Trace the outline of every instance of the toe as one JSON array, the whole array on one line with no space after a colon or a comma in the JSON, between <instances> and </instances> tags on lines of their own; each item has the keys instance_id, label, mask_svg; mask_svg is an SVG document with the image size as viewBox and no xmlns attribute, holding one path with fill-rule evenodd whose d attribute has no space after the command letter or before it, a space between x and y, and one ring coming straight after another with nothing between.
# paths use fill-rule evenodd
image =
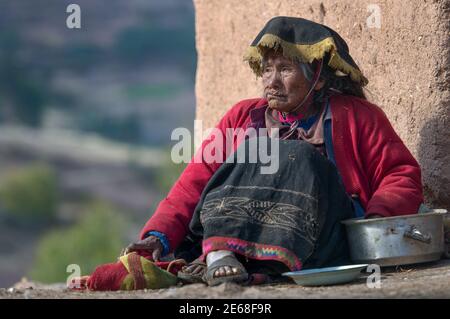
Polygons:
<instances>
[{"instance_id":1,"label":"toe","mask_svg":"<svg viewBox=\"0 0 450 319\"><path fill-rule=\"evenodd\" d=\"M233 274L232 270L230 266L225 266L227 267L223 267L225 268L225 272L227 276L229 276Z\"/></svg>"},{"instance_id":2,"label":"toe","mask_svg":"<svg viewBox=\"0 0 450 319\"><path fill-rule=\"evenodd\" d=\"M182 271L185 273L190 273L192 272L192 268L190 266L186 266L182 268Z\"/></svg>"},{"instance_id":3,"label":"toe","mask_svg":"<svg viewBox=\"0 0 450 319\"><path fill-rule=\"evenodd\" d=\"M221 276L225 276L226 274L226 272L225 267L221 267L219 270L219 275Z\"/></svg>"},{"instance_id":4,"label":"toe","mask_svg":"<svg viewBox=\"0 0 450 319\"><path fill-rule=\"evenodd\" d=\"M192 272L192 274L198 274L202 272L203 271L203 267L201 266L197 266Z\"/></svg>"}]
</instances>

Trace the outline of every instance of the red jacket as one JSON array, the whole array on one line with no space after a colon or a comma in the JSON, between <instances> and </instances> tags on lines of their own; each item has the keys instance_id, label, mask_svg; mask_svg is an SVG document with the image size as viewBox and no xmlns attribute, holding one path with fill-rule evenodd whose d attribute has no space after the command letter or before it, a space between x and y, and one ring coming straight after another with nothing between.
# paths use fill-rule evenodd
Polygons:
<instances>
[{"instance_id":1,"label":"red jacket","mask_svg":"<svg viewBox=\"0 0 450 319\"><path fill-rule=\"evenodd\" d=\"M358 196L368 218L372 213L387 216L413 214L417 212L423 200L420 166L395 132L383 111L377 106L365 100L351 96L337 95L330 98L332 117L332 141L337 168L341 175L347 194ZM165 199L161 201L154 214L146 224L140 234L142 239L148 231L157 231L166 235L172 251L177 247L187 233L190 220L204 188L211 177L221 164L191 161L176 182ZM258 98L244 100L233 106L220 121L216 127L222 131L225 137L227 128L246 128L252 125L255 112L262 112L268 104L266 100ZM202 142L201 151L215 138L209 137ZM227 156L224 145L223 159ZM195 156L200 156L199 151ZM238 141L233 149L237 147Z\"/></svg>"}]
</instances>

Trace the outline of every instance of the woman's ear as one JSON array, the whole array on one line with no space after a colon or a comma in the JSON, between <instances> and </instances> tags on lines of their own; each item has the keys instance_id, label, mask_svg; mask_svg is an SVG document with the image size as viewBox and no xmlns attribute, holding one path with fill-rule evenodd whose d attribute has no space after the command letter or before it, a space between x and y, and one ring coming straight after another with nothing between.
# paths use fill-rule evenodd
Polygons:
<instances>
[{"instance_id":1,"label":"woman's ear","mask_svg":"<svg viewBox=\"0 0 450 319\"><path fill-rule=\"evenodd\" d=\"M325 80L323 79L319 79L319 80L315 86L314 89L316 91L320 91L318 90L322 89L325 84Z\"/></svg>"}]
</instances>

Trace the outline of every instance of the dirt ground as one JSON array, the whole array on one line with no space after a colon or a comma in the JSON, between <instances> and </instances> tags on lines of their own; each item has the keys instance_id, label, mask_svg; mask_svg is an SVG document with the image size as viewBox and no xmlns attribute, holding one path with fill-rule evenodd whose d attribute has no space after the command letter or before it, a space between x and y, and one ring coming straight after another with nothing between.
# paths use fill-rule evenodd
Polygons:
<instances>
[{"instance_id":1,"label":"dirt ground","mask_svg":"<svg viewBox=\"0 0 450 319\"><path fill-rule=\"evenodd\" d=\"M304 287L292 284L274 285L270 286L266 285L249 287L244 287L234 284L225 284L215 287L208 287L202 284L196 284L157 290L147 290L128 292L78 292L68 291L63 284L43 285L26 281L18 283L13 287L0 289L0 299L60 298L73 299L86 298L91 299L112 298L125 299L129 298L144 299L172 298L181 299L203 298L240 299L260 299L317 298L321 299L334 298L426 298L450 298L450 259L443 259L438 262L412 266L382 269L381 288L367 288L367 275L362 275L360 279L352 283L341 285L317 287Z\"/></svg>"}]
</instances>

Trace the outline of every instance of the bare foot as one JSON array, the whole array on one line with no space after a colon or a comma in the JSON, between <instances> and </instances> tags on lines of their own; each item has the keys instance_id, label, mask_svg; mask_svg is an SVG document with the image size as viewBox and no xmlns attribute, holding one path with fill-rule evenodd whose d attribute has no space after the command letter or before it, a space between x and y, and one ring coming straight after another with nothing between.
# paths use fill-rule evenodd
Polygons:
<instances>
[{"instance_id":1,"label":"bare foot","mask_svg":"<svg viewBox=\"0 0 450 319\"><path fill-rule=\"evenodd\" d=\"M238 269L239 268L227 266L222 266L224 267L220 267L214 272L214 276L215 278L219 277L223 277L227 276L234 275L241 273Z\"/></svg>"},{"instance_id":2,"label":"bare foot","mask_svg":"<svg viewBox=\"0 0 450 319\"><path fill-rule=\"evenodd\" d=\"M182 271L185 273L187 273L195 275L201 273L205 268L206 267L198 264L192 264L190 265L189 265L182 267Z\"/></svg>"}]
</instances>

